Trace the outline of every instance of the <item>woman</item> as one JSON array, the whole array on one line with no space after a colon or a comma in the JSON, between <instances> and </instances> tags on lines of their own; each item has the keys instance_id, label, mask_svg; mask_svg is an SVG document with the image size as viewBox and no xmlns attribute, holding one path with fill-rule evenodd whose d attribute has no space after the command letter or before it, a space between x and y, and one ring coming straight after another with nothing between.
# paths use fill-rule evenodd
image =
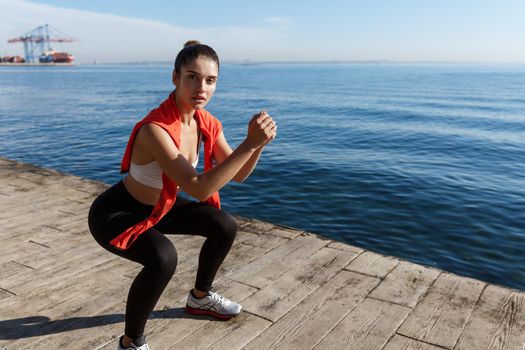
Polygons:
<instances>
[{"instance_id":1,"label":"woman","mask_svg":"<svg viewBox=\"0 0 525 350\"><path fill-rule=\"evenodd\" d=\"M125 333L119 340L118 349L149 349L144 336L146 321L176 269L177 253L172 243L164 234L195 234L207 237L200 251L195 287L188 293L186 311L193 314L208 314L225 320L240 314L242 306L225 298L213 290L212 285L215 275L231 247L236 234L236 222L232 216L220 208L218 190L232 180L240 183L249 176L255 167L264 147L276 137L276 124L266 112L257 113L249 122L247 136L233 152L226 140L219 121L203 109L214 95L219 71L219 60L213 48L190 40L177 56L172 78L176 88L160 106L152 111L133 128L122 162L121 173L129 172L123 179L100 195L92 204L89 215L89 227L96 241L107 250L122 257L142 264L143 268L131 285L126 306ZM201 139L204 144L204 172L198 174L196 170ZM181 189L199 201L192 201L176 195Z\"/></svg>"}]
</instances>

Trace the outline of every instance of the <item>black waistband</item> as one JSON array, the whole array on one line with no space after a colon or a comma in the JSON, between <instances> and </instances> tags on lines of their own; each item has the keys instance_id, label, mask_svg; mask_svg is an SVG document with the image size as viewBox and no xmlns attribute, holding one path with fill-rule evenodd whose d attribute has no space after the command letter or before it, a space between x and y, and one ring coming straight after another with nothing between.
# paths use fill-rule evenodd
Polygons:
<instances>
[{"instance_id":1,"label":"black waistband","mask_svg":"<svg viewBox=\"0 0 525 350\"><path fill-rule=\"evenodd\" d=\"M110 188L108 191L113 195L117 196L120 201L131 207L135 210L146 213L151 213L154 207L153 205L144 204L140 202L129 193L124 184L122 180L121 180Z\"/></svg>"}]
</instances>

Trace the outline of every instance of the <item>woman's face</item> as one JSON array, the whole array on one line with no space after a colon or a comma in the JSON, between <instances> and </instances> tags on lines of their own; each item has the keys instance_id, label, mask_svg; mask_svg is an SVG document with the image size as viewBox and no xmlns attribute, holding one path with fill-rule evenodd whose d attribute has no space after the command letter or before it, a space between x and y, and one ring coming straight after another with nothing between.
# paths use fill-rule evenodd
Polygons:
<instances>
[{"instance_id":1,"label":"woman's face","mask_svg":"<svg viewBox=\"0 0 525 350\"><path fill-rule=\"evenodd\" d=\"M215 91L218 77L218 66L214 60L200 56L192 62L182 67L180 73L173 72L173 82L176 87L177 103L184 105L178 108L185 107L185 109L199 109L204 108L211 99Z\"/></svg>"}]
</instances>

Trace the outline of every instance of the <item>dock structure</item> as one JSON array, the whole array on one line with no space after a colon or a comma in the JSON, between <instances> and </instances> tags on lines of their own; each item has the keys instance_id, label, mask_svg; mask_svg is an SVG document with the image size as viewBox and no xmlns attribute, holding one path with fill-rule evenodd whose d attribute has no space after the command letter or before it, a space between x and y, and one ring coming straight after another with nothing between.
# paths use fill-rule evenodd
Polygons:
<instances>
[{"instance_id":1,"label":"dock structure","mask_svg":"<svg viewBox=\"0 0 525 350\"><path fill-rule=\"evenodd\" d=\"M14 63L0 62L0 67L52 67L74 67L77 65L74 63L57 63L51 62L53 63Z\"/></svg>"},{"instance_id":2,"label":"dock structure","mask_svg":"<svg viewBox=\"0 0 525 350\"><path fill-rule=\"evenodd\" d=\"M199 251L205 238L184 235L170 236L179 254L178 268L151 316L145 332L152 350L179 349L376 349L389 350L412 349L430 350L447 349L502 349L525 350L525 293L386 256L299 230L243 217L236 217L239 225L238 236L216 279L215 288L227 297L243 304L244 312L229 321L217 321L209 317L195 316L184 313L185 298L194 281ZM108 253L94 241L88 230L87 215L91 202L109 185L55 171L0 158L0 349L117 349L116 341L123 331L125 303L129 286L142 266Z\"/></svg>"}]
</instances>

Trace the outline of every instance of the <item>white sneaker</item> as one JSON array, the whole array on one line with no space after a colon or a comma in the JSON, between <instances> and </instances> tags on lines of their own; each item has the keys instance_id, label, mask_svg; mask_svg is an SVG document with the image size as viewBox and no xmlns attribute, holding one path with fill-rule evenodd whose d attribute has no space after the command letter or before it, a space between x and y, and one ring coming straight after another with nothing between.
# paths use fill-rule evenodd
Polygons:
<instances>
[{"instance_id":1,"label":"white sneaker","mask_svg":"<svg viewBox=\"0 0 525 350\"><path fill-rule=\"evenodd\" d=\"M117 350L150 350L149 346L148 345L144 336L142 336L138 338L133 341L130 347L124 347L122 344L123 335L119 340L118 342L118 346Z\"/></svg>"},{"instance_id":2,"label":"white sneaker","mask_svg":"<svg viewBox=\"0 0 525 350\"><path fill-rule=\"evenodd\" d=\"M185 311L191 314L198 315L210 315L225 320L238 315L242 311L242 306L232 301L227 299L213 290L210 290L206 296L200 299L193 296L190 290L188 296Z\"/></svg>"}]
</instances>

